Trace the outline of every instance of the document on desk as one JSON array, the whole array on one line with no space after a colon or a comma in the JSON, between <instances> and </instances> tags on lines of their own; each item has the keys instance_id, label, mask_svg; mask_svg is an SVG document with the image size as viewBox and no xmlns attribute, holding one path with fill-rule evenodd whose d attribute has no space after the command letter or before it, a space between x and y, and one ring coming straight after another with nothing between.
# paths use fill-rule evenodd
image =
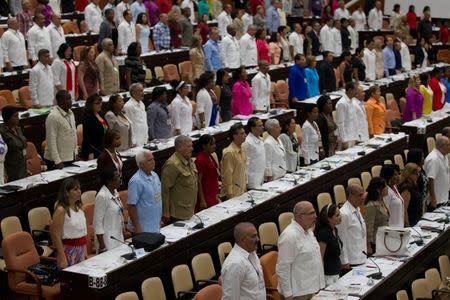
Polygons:
<instances>
[{"instance_id":1,"label":"document on desk","mask_svg":"<svg viewBox=\"0 0 450 300\"><path fill-rule=\"evenodd\" d=\"M321 290L319 293L314 296L313 296L312 300L356 300L360 297L350 296L348 294L344 293Z\"/></svg>"}]
</instances>

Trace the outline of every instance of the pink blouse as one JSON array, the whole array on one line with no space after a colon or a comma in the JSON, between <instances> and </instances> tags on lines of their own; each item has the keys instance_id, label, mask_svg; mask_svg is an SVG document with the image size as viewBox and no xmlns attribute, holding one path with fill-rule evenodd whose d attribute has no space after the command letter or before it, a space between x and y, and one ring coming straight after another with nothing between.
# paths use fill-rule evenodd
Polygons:
<instances>
[{"instance_id":1,"label":"pink blouse","mask_svg":"<svg viewBox=\"0 0 450 300\"><path fill-rule=\"evenodd\" d=\"M259 56L258 60L261 61L266 60L270 65L271 61L269 55L269 46L266 40L258 39L256 41L257 51Z\"/></svg>"},{"instance_id":2,"label":"pink blouse","mask_svg":"<svg viewBox=\"0 0 450 300\"><path fill-rule=\"evenodd\" d=\"M238 80L232 87L232 116L239 115L250 115L253 111L251 100L252 93L251 88L248 82L243 80Z\"/></svg>"}]
</instances>

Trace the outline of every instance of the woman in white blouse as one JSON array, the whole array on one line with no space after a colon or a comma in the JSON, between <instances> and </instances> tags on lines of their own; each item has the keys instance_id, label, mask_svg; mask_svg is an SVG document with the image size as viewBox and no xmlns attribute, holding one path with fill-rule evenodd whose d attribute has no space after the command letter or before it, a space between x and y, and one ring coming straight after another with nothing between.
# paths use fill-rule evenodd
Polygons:
<instances>
[{"instance_id":1,"label":"woman in white blouse","mask_svg":"<svg viewBox=\"0 0 450 300\"><path fill-rule=\"evenodd\" d=\"M198 80L197 85L199 91L196 97L197 102L196 113L196 127L200 129L203 128L216 125L218 123L218 119L217 98L213 90L215 85L214 84L214 74L211 72L207 72L202 74Z\"/></svg>"},{"instance_id":2,"label":"woman in white blouse","mask_svg":"<svg viewBox=\"0 0 450 300\"><path fill-rule=\"evenodd\" d=\"M121 245L121 243L111 238L111 236L123 242L123 214L124 210L117 189L121 183L119 173L114 166L110 165L101 170L100 177L103 185L96 196L95 203L93 222L95 233L99 244L98 251L100 253L114 248Z\"/></svg>"},{"instance_id":3,"label":"woman in white blouse","mask_svg":"<svg viewBox=\"0 0 450 300\"><path fill-rule=\"evenodd\" d=\"M67 90L71 96L72 100L76 100L76 93L78 92L77 75L77 70L74 62L72 58L72 48L66 43L62 43L57 52L58 57L52 62L51 69L53 74L56 91L63 90Z\"/></svg>"},{"instance_id":4,"label":"woman in white blouse","mask_svg":"<svg viewBox=\"0 0 450 300\"><path fill-rule=\"evenodd\" d=\"M384 178L388 186L388 194L383 199L386 206L389 212L389 226L403 228L404 226L404 209L405 211L404 201L400 193L397 188L397 186L400 182L400 170L398 165L383 165L379 176Z\"/></svg>"},{"instance_id":5,"label":"woman in white blouse","mask_svg":"<svg viewBox=\"0 0 450 300\"><path fill-rule=\"evenodd\" d=\"M292 119L286 121L282 126L282 134L280 135L280 139L285 149L286 161L287 167L287 171L291 172L295 172L297 170L298 158L298 153L299 143L297 134L295 130L296 128L296 122L294 118L290 118Z\"/></svg>"},{"instance_id":6,"label":"woman in white blouse","mask_svg":"<svg viewBox=\"0 0 450 300\"><path fill-rule=\"evenodd\" d=\"M318 116L318 109L316 105L311 106L306 106L307 118L302 127L302 132L301 153L300 155L303 160L304 165L310 165L315 163L319 161L319 156L321 145L321 136L319 128L315 121Z\"/></svg>"},{"instance_id":7,"label":"woman in white blouse","mask_svg":"<svg viewBox=\"0 0 450 300\"><path fill-rule=\"evenodd\" d=\"M189 88L187 84L183 81L173 80L170 84L177 94L173 101L172 101L169 109L172 121L172 125L175 131L173 135L185 135L191 132L193 127L193 110L191 102L187 96L189 92Z\"/></svg>"},{"instance_id":8,"label":"woman in white blouse","mask_svg":"<svg viewBox=\"0 0 450 300\"><path fill-rule=\"evenodd\" d=\"M270 181L278 179L282 177L286 174L286 162L285 149L279 137L281 133L281 128L277 119L268 119L265 124L265 128L269 135L267 137L264 142L266 162L265 174L267 181Z\"/></svg>"},{"instance_id":9,"label":"woman in white blouse","mask_svg":"<svg viewBox=\"0 0 450 300\"><path fill-rule=\"evenodd\" d=\"M353 12L351 17L355 22L355 28L357 31L361 31L366 29L367 23L366 15L365 15L363 6L359 6L358 9Z\"/></svg>"}]
</instances>

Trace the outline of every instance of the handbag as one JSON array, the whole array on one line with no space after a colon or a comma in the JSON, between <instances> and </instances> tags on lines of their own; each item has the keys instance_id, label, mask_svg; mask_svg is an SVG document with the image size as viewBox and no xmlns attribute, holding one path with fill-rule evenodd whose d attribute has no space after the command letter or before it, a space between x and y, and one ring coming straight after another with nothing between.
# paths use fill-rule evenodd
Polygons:
<instances>
[{"instance_id":1,"label":"handbag","mask_svg":"<svg viewBox=\"0 0 450 300\"><path fill-rule=\"evenodd\" d=\"M58 276L59 270L56 264L56 262L50 261L52 262L42 261L40 262L32 265L28 267L28 271L29 271L35 274L39 279L42 285L51 286L52 286L58 282ZM31 283L35 283L33 279L30 275L27 275L26 282Z\"/></svg>"},{"instance_id":2,"label":"handbag","mask_svg":"<svg viewBox=\"0 0 450 300\"><path fill-rule=\"evenodd\" d=\"M375 256L381 256L388 255L401 256L407 254L407 247L409 243L410 235L410 230L405 228L400 228L384 226L378 227L376 238L376 251Z\"/></svg>"}]
</instances>

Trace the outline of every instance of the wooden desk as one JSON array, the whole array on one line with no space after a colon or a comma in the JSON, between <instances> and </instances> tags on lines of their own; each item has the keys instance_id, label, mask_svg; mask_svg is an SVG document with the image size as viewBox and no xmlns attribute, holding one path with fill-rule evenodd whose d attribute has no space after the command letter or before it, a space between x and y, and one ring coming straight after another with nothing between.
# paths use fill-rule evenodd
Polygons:
<instances>
[{"instance_id":1,"label":"wooden desk","mask_svg":"<svg viewBox=\"0 0 450 300\"><path fill-rule=\"evenodd\" d=\"M149 277L156 276L160 277L164 283L167 299L174 299L173 289L171 283L171 269L178 264L188 264L195 255L206 252L211 254L216 266L216 270L220 270L217 253L217 244L227 241L233 242L233 228L237 223L245 221L254 223L257 228L261 223L271 221L277 222L280 213L292 210L293 205L300 200L304 199L315 203L317 193L331 191L335 184L344 184L348 178L358 176L362 171L366 171L374 164L381 163L387 158L391 158L394 154L402 152L408 145L405 137L377 150L372 152L340 168L334 170L307 183L275 197L253 208L192 234L180 241L163 248L157 249L138 261L127 264L114 271L108 273L108 286L100 290L88 289L88 279L86 275L61 271L61 290L63 299L77 299L81 297L87 299L112 299L118 294L125 291L140 291L141 282Z\"/></svg>"}]
</instances>

